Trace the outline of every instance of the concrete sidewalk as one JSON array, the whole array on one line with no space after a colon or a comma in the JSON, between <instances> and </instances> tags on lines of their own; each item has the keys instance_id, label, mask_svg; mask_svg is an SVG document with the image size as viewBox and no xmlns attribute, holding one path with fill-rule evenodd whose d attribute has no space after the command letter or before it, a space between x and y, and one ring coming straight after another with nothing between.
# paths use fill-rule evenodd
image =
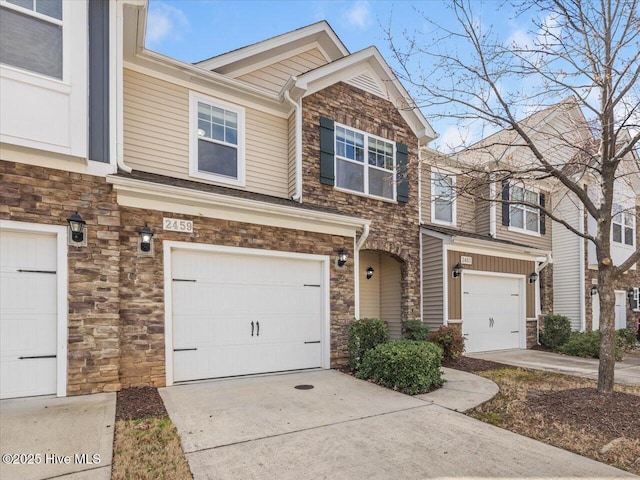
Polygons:
<instances>
[{"instance_id":1,"label":"concrete sidewalk","mask_svg":"<svg viewBox=\"0 0 640 480\"><path fill-rule=\"evenodd\" d=\"M111 473L116 397L115 392L66 398L38 397L0 400L0 451L3 456L3 460L0 466L0 478L27 480L58 478L69 480L110 480ZM18 464L7 464L7 455L11 455ZM30 457L16 457L12 454L33 455ZM30 460L32 464L20 464Z\"/></svg>"},{"instance_id":2,"label":"concrete sidewalk","mask_svg":"<svg viewBox=\"0 0 640 480\"><path fill-rule=\"evenodd\" d=\"M510 350L479 353L464 354L465 356L526 368L555 372L598 380L598 359L575 357L537 350ZM622 362L616 362L615 369L615 382L628 385L640 386L640 355L627 354Z\"/></svg>"},{"instance_id":3,"label":"concrete sidewalk","mask_svg":"<svg viewBox=\"0 0 640 480\"><path fill-rule=\"evenodd\" d=\"M417 397L404 395L335 371L323 370L278 375L210 381L160 389L160 393L181 437L182 444L195 479L298 479L303 478L374 479L531 478L634 478L631 474L467 417L435 404L435 393ZM448 372L451 380L447 394L452 399L465 388L471 389L472 382L464 384L466 375ZM488 384L482 384L483 396L488 395ZM302 390L294 387L307 384L314 388Z\"/></svg>"}]
</instances>

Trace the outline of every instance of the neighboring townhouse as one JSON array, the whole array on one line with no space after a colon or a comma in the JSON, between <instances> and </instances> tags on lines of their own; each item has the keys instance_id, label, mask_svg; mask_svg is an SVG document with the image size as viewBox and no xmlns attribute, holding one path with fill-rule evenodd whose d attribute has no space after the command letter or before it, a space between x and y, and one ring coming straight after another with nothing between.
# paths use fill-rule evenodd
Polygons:
<instances>
[{"instance_id":1,"label":"neighboring townhouse","mask_svg":"<svg viewBox=\"0 0 640 480\"><path fill-rule=\"evenodd\" d=\"M4 396L89 393L143 385L163 386L190 380L310 368L332 368L346 364L348 328L354 318L377 317L387 321L393 337L400 337L402 319L420 318L420 264L418 150L437 136L374 47L351 54L325 21L192 65L144 49L147 2L127 0L109 4L112 21L108 65L112 65L111 112L103 132L111 142L104 170L92 169L91 153L51 154L10 146L2 149L3 233L28 232L15 240L16 250L27 243L31 231L51 232L54 242L45 249L28 247L23 257L31 270L54 270L47 262L57 259L57 293L45 330L57 330L58 366L57 389L43 386L37 393L8 391ZM85 222L83 239L67 233L66 220L76 211ZM20 296L13 309L21 316L31 286L4 290L3 295ZM35 341L25 329L18 332L28 350Z\"/></svg>"},{"instance_id":2,"label":"neighboring townhouse","mask_svg":"<svg viewBox=\"0 0 640 480\"><path fill-rule=\"evenodd\" d=\"M554 277L553 300L553 312L569 317L573 330L599 330L599 316L598 273L595 246L590 242L574 234L560 224L553 224ZM638 170L638 153L632 150L620 163L614 189L614 213L611 237L611 255L614 265L621 265L637 248L640 237L637 227L640 213L640 174ZM637 292L640 287L640 264L636 264L615 281L615 330L626 328L636 331L640 320L640 312L637 301ZM558 215L576 229L591 235L596 234L596 221L576 199L563 188L558 188ZM581 173L578 178L596 205L600 203L598 177ZM622 144L628 139L628 132L623 132L617 143ZM597 142L591 141L592 150L597 152ZM582 115L576 107L576 115Z\"/></svg>"},{"instance_id":3,"label":"neighboring townhouse","mask_svg":"<svg viewBox=\"0 0 640 480\"><path fill-rule=\"evenodd\" d=\"M472 352L531 347L537 343L538 317L541 313L540 284L546 284L552 239L550 229L546 227L545 217L537 211L517 205L501 205L492 200L499 198L516 200L525 196L532 201L549 204L551 197L548 191L537 186L523 186L521 182L502 180L490 173L478 175L475 166L480 150L470 150L459 155L448 157L425 148L422 152L421 183L421 229L423 292L423 320L432 330L444 325L460 328L464 336L466 352ZM493 167L499 169L500 165L494 162Z\"/></svg>"},{"instance_id":4,"label":"neighboring townhouse","mask_svg":"<svg viewBox=\"0 0 640 480\"><path fill-rule=\"evenodd\" d=\"M106 0L34 1L0 0L0 214L0 394L1 398L49 394L65 395L119 389L119 211L114 193L103 177L115 171L115 138L112 134L110 104L113 100L113 50L109 42L116 7ZM86 223L85 231L76 233L77 243L68 238L68 221L78 210Z\"/></svg>"}]
</instances>

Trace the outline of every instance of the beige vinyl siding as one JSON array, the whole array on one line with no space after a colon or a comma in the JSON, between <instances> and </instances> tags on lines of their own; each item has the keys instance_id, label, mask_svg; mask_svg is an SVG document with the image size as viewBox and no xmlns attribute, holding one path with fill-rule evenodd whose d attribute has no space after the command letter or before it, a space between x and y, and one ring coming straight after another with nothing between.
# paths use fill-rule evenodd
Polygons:
<instances>
[{"instance_id":1,"label":"beige vinyl siding","mask_svg":"<svg viewBox=\"0 0 640 480\"><path fill-rule=\"evenodd\" d=\"M501 204L493 204L487 201L476 200L475 205L475 223L476 233L489 235L491 230L490 223L490 211L492 207L497 209L501 208ZM489 185L483 185L479 192L481 197L489 198Z\"/></svg>"},{"instance_id":2,"label":"beige vinyl siding","mask_svg":"<svg viewBox=\"0 0 640 480\"><path fill-rule=\"evenodd\" d=\"M295 110L290 116L288 120L288 195L290 199L295 194L296 170L295 157L296 149L296 142L295 129L296 123L295 121L296 117Z\"/></svg>"},{"instance_id":3,"label":"beige vinyl siding","mask_svg":"<svg viewBox=\"0 0 640 480\"><path fill-rule=\"evenodd\" d=\"M444 289L442 240L423 234L422 235L422 255L423 283L422 287L423 303L423 320L433 331L443 325L443 293Z\"/></svg>"},{"instance_id":4,"label":"beige vinyl siding","mask_svg":"<svg viewBox=\"0 0 640 480\"><path fill-rule=\"evenodd\" d=\"M378 252L362 251L360 254L359 266L360 318L381 318L380 305L380 278L381 280L380 256ZM366 279L366 270L370 265L374 270L374 276L370 279Z\"/></svg>"},{"instance_id":5,"label":"beige vinyl siding","mask_svg":"<svg viewBox=\"0 0 640 480\"><path fill-rule=\"evenodd\" d=\"M460 256L468 256L472 258L472 265L464 265L465 270L484 272L493 272L522 275L525 277L526 291L526 318L535 318L535 293L538 283L528 283L527 276L535 270L535 262L531 261L484 255L472 253L455 251L447 251L447 272L450 272L454 265L460 262ZM448 291L448 313L449 319L461 319L461 277L454 279L450 277Z\"/></svg>"},{"instance_id":6,"label":"beige vinyl siding","mask_svg":"<svg viewBox=\"0 0 640 480\"><path fill-rule=\"evenodd\" d=\"M124 160L132 169L178 178L194 180L205 183L216 183L201 179L194 179L189 176L189 89L163 80L125 69L124 74ZM246 187L237 187L245 190L285 198L289 198L289 135L287 119L268 114L245 106L246 113L245 134Z\"/></svg>"},{"instance_id":7,"label":"beige vinyl siding","mask_svg":"<svg viewBox=\"0 0 640 480\"><path fill-rule=\"evenodd\" d=\"M302 53L243 75L239 76L238 79L246 82L266 89L276 93L280 92L284 85L291 76L299 75L326 64L327 62L323 55L316 47L312 49Z\"/></svg>"},{"instance_id":8,"label":"beige vinyl siding","mask_svg":"<svg viewBox=\"0 0 640 480\"><path fill-rule=\"evenodd\" d=\"M502 224L502 203L496 204L496 238L510 241L544 250L552 250L552 222L547 215L546 219L546 233L543 235L531 235L517 231L509 230L509 227ZM541 191L545 196L546 208L551 210L551 196L549 192Z\"/></svg>"},{"instance_id":9,"label":"beige vinyl siding","mask_svg":"<svg viewBox=\"0 0 640 480\"><path fill-rule=\"evenodd\" d=\"M380 255L380 313L382 318L387 322L389 329L389 334L391 339L398 339L402 337L401 308L401 271L399 262L386 255Z\"/></svg>"}]
</instances>

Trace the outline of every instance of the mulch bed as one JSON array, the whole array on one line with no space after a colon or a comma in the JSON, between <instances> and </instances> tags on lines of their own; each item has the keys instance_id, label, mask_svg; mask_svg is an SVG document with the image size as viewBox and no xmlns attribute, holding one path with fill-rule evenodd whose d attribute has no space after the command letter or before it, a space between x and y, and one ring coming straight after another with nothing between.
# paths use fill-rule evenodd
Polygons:
<instances>
[{"instance_id":1,"label":"mulch bed","mask_svg":"<svg viewBox=\"0 0 640 480\"><path fill-rule=\"evenodd\" d=\"M152 417L163 418L169 417L165 406L156 388L152 387L134 387L121 390L117 395L116 410L116 420L134 420Z\"/></svg>"},{"instance_id":2,"label":"mulch bed","mask_svg":"<svg viewBox=\"0 0 640 480\"><path fill-rule=\"evenodd\" d=\"M443 362L441 366L445 367L455 369L472 373L490 370L506 368L515 368L510 366L491 361L490 361L462 356L454 360Z\"/></svg>"},{"instance_id":3,"label":"mulch bed","mask_svg":"<svg viewBox=\"0 0 640 480\"><path fill-rule=\"evenodd\" d=\"M595 388L581 388L551 392L538 395L530 395L527 402L528 408L552 421L567 424L580 429L584 429L589 433L609 438L624 437L631 439L640 439L640 397L631 394L616 391L609 395L600 395Z\"/></svg>"}]
</instances>

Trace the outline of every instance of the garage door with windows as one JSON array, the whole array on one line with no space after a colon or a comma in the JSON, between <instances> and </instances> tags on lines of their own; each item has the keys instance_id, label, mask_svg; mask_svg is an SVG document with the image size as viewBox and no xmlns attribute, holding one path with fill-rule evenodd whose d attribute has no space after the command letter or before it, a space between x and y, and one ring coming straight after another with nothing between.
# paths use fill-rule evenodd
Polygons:
<instances>
[{"instance_id":1,"label":"garage door with windows","mask_svg":"<svg viewBox=\"0 0 640 480\"><path fill-rule=\"evenodd\" d=\"M8 398L55 394L57 389L57 335L58 329L57 306L57 235L22 231L0 230L0 398Z\"/></svg>"},{"instance_id":2,"label":"garage door with windows","mask_svg":"<svg viewBox=\"0 0 640 480\"><path fill-rule=\"evenodd\" d=\"M463 276L462 293L462 309L463 323L462 330L465 337L465 349L468 353L495 350L523 348L522 341L525 335L524 328L524 307L523 279L516 277L475 274L465 272Z\"/></svg>"},{"instance_id":3,"label":"garage door with windows","mask_svg":"<svg viewBox=\"0 0 640 480\"><path fill-rule=\"evenodd\" d=\"M323 363L323 262L283 255L249 254L217 251L176 249L171 251L171 341L173 376L173 382L322 367Z\"/></svg>"}]
</instances>

